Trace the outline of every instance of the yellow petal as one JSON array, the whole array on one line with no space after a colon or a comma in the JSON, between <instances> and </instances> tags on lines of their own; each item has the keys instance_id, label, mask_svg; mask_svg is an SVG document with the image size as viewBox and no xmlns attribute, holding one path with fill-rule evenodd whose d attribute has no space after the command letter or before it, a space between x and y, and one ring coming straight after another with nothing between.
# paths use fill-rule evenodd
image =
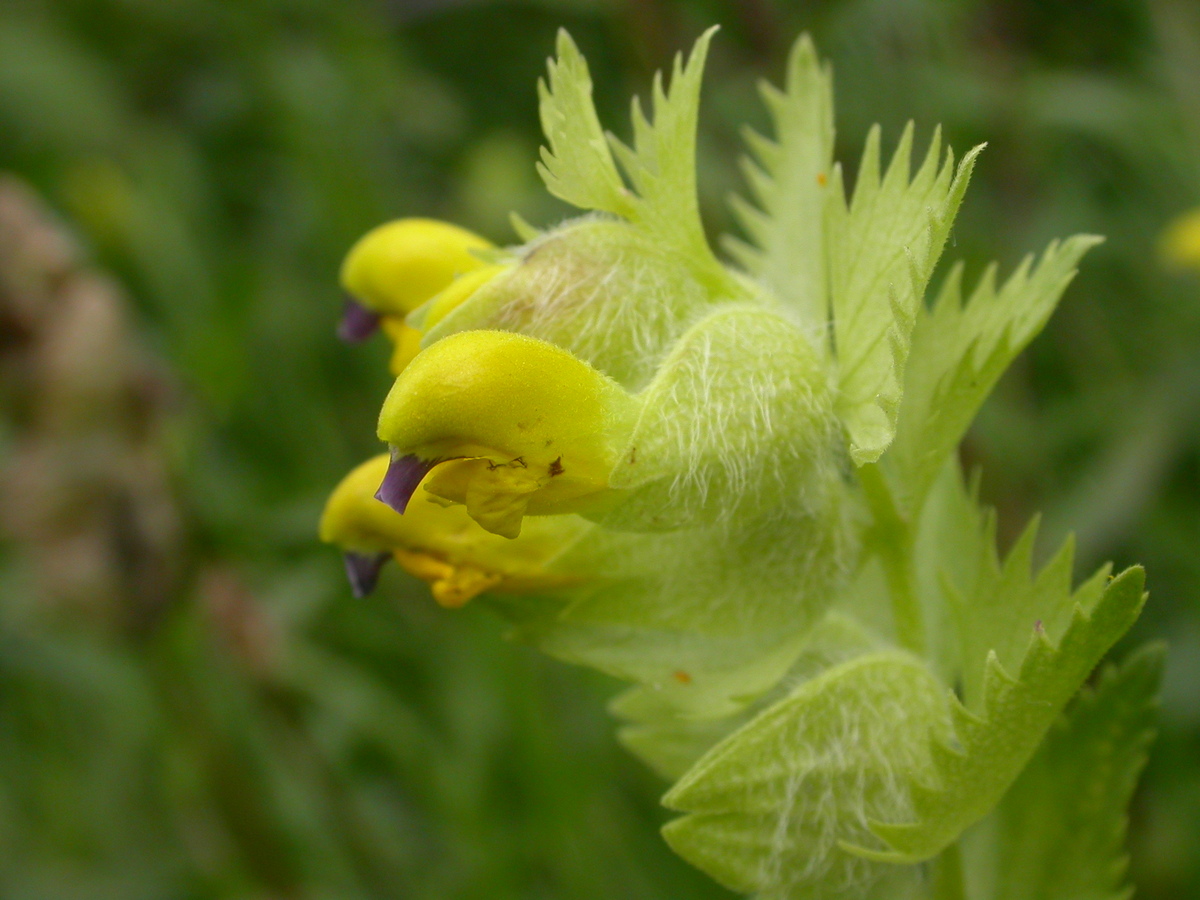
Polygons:
<instances>
[{"instance_id":1,"label":"yellow petal","mask_svg":"<svg viewBox=\"0 0 1200 900\"><path fill-rule=\"evenodd\" d=\"M577 577L547 569L550 563L592 526L575 516L542 517L528 521L519 539L511 540L486 531L472 519L464 505L442 506L432 494L419 491L402 516L373 497L390 463L388 455L380 455L355 468L337 487L327 503L320 525L320 539L350 552L364 554L391 553L408 572L429 582L438 602L448 606L461 605L479 593L493 589L507 593L539 592L579 581Z\"/></svg>"},{"instance_id":2,"label":"yellow petal","mask_svg":"<svg viewBox=\"0 0 1200 900\"><path fill-rule=\"evenodd\" d=\"M491 248L491 244L479 236L451 224L428 219L410 218L386 223L367 233L351 249L341 266L342 287L366 307L383 315L404 316L449 286L458 275L481 268L485 264L471 252Z\"/></svg>"},{"instance_id":3,"label":"yellow petal","mask_svg":"<svg viewBox=\"0 0 1200 900\"><path fill-rule=\"evenodd\" d=\"M581 511L603 500L610 474L636 417L638 402L610 379L566 351L544 341L506 332L472 331L451 335L423 350L396 380L380 414L379 437L391 444L397 456L431 460L468 460L452 466L443 464L430 489L439 496L465 505L480 524L498 534L517 534L521 516Z\"/></svg>"},{"instance_id":4,"label":"yellow petal","mask_svg":"<svg viewBox=\"0 0 1200 900\"><path fill-rule=\"evenodd\" d=\"M389 362L389 369L393 375L399 375L421 349L421 343L425 332L468 299L483 285L500 273L509 270L507 266L487 265L455 278L446 289L437 294L405 318L393 315L383 316L380 325L393 344L393 353Z\"/></svg>"},{"instance_id":5,"label":"yellow petal","mask_svg":"<svg viewBox=\"0 0 1200 900\"><path fill-rule=\"evenodd\" d=\"M389 370L394 375L398 375L419 352L422 335L420 331L410 326L402 319L395 317L389 316L382 319L381 326L393 344L393 352L389 362Z\"/></svg>"},{"instance_id":6,"label":"yellow petal","mask_svg":"<svg viewBox=\"0 0 1200 900\"><path fill-rule=\"evenodd\" d=\"M469 564L453 566L427 554L415 551L397 550L395 557L402 567L411 574L428 582L436 602L446 608L460 608L476 596L503 584L505 578L498 573L485 571Z\"/></svg>"},{"instance_id":7,"label":"yellow petal","mask_svg":"<svg viewBox=\"0 0 1200 900\"><path fill-rule=\"evenodd\" d=\"M520 533L522 520L528 507L532 495L541 486L538 479L531 475L523 463L514 462L504 465L495 465L488 463L468 484L464 500L468 514L484 528L490 532L509 538L516 538Z\"/></svg>"},{"instance_id":8,"label":"yellow petal","mask_svg":"<svg viewBox=\"0 0 1200 900\"><path fill-rule=\"evenodd\" d=\"M478 289L499 275L512 270L513 266L488 265L457 277L444 291L431 299L423 309L415 312L409 322L423 333L427 333L447 316L475 294Z\"/></svg>"}]
</instances>

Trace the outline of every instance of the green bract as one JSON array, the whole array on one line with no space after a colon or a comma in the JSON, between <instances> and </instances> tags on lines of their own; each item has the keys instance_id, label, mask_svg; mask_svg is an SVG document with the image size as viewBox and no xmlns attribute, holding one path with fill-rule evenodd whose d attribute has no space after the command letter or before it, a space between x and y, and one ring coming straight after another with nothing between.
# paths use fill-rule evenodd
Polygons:
<instances>
[{"instance_id":1,"label":"green bract","mask_svg":"<svg viewBox=\"0 0 1200 900\"><path fill-rule=\"evenodd\" d=\"M723 263L708 246L696 199L694 150L700 81L711 30L666 83L656 78L649 118L635 101L630 146L601 130L586 64L565 32L539 94L547 144L538 168L550 191L586 213L542 233L517 222L524 245L496 251L408 317L423 349L402 367L378 423L392 457L375 506L363 489L329 507L324 533L335 544L369 526L372 554L392 554L456 605L477 594L512 622L514 637L634 683L613 705L625 746L674 783L663 803L684 815L665 826L666 838L680 854L732 889L771 898L1102 898L1120 895L1124 806L1143 760L1160 654L1142 653L1078 698L1093 669L1135 620L1144 601L1142 570L1100 571L1073 590L1071 543L1035 570L1033 525L1001 560L993 521L964 482L954 451L1001 372L1042 328L1094 237L1057 241L999 285L991 267L964 299L961 265L951 268L931 304L925 295L981 147L956 160L936 132L913 172L911 124L881 171L879 129L871 130L849 200L833 152L832 78L806 37L794 45L783 89L762 87L776 135L746 134L754 157L744 164L755 202L734 202L748 238L723 241L736 264ZM361 265L379 267L412 254L387 245ZM393 284L395 272L369 270L371 283ZM430 501L456 510L442 518Z\"/></svg>"}]
</instances>

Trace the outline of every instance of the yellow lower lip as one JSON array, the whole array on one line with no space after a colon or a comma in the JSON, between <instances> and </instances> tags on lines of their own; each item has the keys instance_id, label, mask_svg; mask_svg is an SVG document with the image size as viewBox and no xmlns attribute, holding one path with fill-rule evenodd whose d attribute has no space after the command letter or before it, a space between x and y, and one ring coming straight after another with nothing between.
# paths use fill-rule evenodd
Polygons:
<instances>
[{"instance_id":1,"label":"yellow lower lip","mask_svg":"<svg viewBox=\"0 0 1200 900\"><path fill-rule=\"evenodd\" d=\"M505 574L467 563L454 563L429 551L398 549L393 554L398 563L410 574L427 582L437 603L447 609L460 608L479 595L494 589L500 593L519 594L569 586L580 582L579 578L535 572L519 574Z\"/></svg>"},{"instance_id":2,"label":"yellow lower lip","mask_svg":"<svg viewBox=\"0 0 1200 900\"><path fill-rule=\"evenodd\" d=\"M583 511L593 506L597 496L607 491L604 484L585 477L574 477L560 456L548 464L529 465L522 457L498 462L489 457L462 457L438 463L422 483L425 491L442 501L465 505L468 513L478 524L490 532L509 538L518 537L524 515L541 515Z\"/></svg>"}]
</instances>

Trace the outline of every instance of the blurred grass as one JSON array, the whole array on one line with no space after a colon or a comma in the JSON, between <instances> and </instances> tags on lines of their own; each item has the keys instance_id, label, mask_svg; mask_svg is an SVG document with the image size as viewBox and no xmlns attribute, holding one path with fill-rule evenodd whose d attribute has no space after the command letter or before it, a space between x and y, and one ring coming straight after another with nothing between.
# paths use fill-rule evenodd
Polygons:
<instances>
[{"instance_id":1,"label":"blurred grass","mask_svg":"<svg viewBox=\"0 0 1200 900\"><path fill-rule=\"evenodd\" d=\"M1001 0L843 0L799 5L778 0L447 2L407 0L6 0L0 11L0 167L30 180L84 238L92 259L119 277L135 301L140 338L165 361L182 387L163 424L162 445L186 522L185 578L160 625L140 637L98 628L43 598L18 534L0 546L0 887L5 898L716 897L724 894L671 855L656 836L658 783L617 749L602 704L613 685L500 641L500 626L479 609L447 614L394 572L370 600L350 602L336 555L314 541L323 496L346 469L376 450L372 422L387 385L383 345L346 349L333 338L339 257L360 232L398 214L450 218L507 242L507 211L551 222L567 212L540 192L532 167L538 141L534 85L560 24L569 27L590 60L605 121L622 133L628 95L713 20L724 24L711 62L701 144L703 201L713 231L730 227L722 197L737 186L738 122L764 119L753 93L758 76L778 76L789 41L806 28L836 65L839 157L853 167L867 127L878 120L893 141L910 116L925 136L940 121L956 149L989 141L947 255L967 259L969 276L994 257L1007 269L1052 237L1085 230L1109 236L1086 263L1055 319L987 406L965 449L1010 536L1038 508L1047 512L1046 542L1077 529L1082 570L1105 558L1148 565L1152 601L1134 639L1164 635L1172 642L1160 739L1134 810L1133 869L1141 898L1200 896L1200 380L1200 277L1165 270L1154 253L1157 236L1172 216L1200 202L1200 16L1186 0ZM0 461L20 443L18 418L0 428Z\"/></svg>"}]
</instances>

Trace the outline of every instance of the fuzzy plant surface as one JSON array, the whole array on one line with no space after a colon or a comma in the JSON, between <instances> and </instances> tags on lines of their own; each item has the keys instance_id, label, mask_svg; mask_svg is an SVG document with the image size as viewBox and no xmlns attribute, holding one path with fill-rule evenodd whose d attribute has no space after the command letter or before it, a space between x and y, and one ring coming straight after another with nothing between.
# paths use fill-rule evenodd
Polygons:
<instances>
[{"instance_id":1,"label":"fuzzy plant surface","mask_svg":"<svg viewBox=\"0 0 1200 900\"><path fill-rule=\"evenodd\" d=\"M549 191L584 213L544 231L514 219L521 245L502 248L449 224L410 218L380 226L350 250L341 277L350 299L341 334L360 340L380 325L393 340L395 382L382 407L378 434L390 451L362 464L334 490L321 524L321 538L342 548L355 593L369 592L386 560L427 581L444 607L483 602L511 621L513 637L631 683L611 704L621 742L669 781L665 838L680 855L734 891L770 899L1103 900L1125 896L1123 842L1126 808L1150 740L1162 649L1144 648L1089 682L1101 659L1137 618L1145 599L1142 570L1099 571L1075 586L1070 541L1040 567L1033 564L1036 523L1002 556L994 521L961 471L955 449L1008 363L1041 331L1095 236L1057 241L1001 279L994 266L969 288L956 264L932 292L929 286L981 147L957 159L935 132L916 158L911 124L884 165L878 128L870 132L851 192L834 157L832 77L806 36L793 46L782 88L762 85L775 134L747 133L749 198L734 201L745 237L725 237L721 256L708 243L697 203L695 140L701 77L712 31L654 85L648 110L634 101L630 144L601 128L585 60L564 32L538 93L546 141L538 168Z\"/></svg>"}]
</instances>

